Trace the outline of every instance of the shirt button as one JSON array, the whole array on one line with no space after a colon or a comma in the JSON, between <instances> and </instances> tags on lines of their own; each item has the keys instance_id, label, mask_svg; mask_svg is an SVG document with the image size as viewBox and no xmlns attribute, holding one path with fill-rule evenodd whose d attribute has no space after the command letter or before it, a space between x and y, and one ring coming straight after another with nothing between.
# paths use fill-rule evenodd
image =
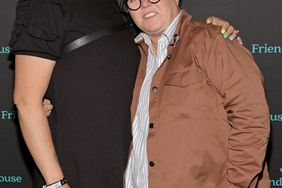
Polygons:
<instances>
[{"instance_id":1,"label":"shirt button","mask_svg":"<svg viewBox=\"0 0 282 188\"><path fill-rule=\"evenodd\" d=\"M154 124L152 123L150 123L149 126L151 129L154 128Z\"/></svg>"},{"instance_id":2,"label":"shirt button","mask_svg":"<svg viewBox=\"0 0 282 188\"><path fill-rule=\"evenodd\" d=\"M152 168L153 167L155 166L155 163L152 161L150 161L149 164Z\"/></svg>"},{"instance_id":3,"label":"shirt button","mask_svg":"<svg viewBox=\"0 0 282 188\"><path fill-rule=\"evenodd\" d=\"M158 92L158 87L154 86L155 87L152 87L153 92L156 93Z\"/></svg>"}]
</instances>

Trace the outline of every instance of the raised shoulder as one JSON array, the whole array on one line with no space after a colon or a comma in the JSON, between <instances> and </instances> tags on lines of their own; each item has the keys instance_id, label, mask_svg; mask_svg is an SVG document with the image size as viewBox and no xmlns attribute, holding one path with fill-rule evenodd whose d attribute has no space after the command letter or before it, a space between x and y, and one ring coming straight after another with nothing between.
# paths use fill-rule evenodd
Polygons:
<instances>
[{"instance_id":1,"label":"raised shoulder","mask_svg":"<svg viewBox=\"0 0 282 188\"><path fill-rule=\"evenodd\" d=\"M232 75L236 72L237 77L241 77L246 78L253 80L263 80L263 77L254 60L250 52L236 41L225 40L220 31L219 27L195 21L191 21L189 32L190 32L190 43L191 51L193 54L193 58L194 62L206 72L209 79L220 91L223 84L227 79L228 81L230 75Z\"/></svg>"},{"instance_id":2,"label":"raised shoulder","mask_svg":"<svg viewBox=\"0 0 282 188\"><path fill-rule=\"evenodd\" d=\"M193 38L197 40L201 39L201 40L205 39L206 40L212 40L216 39L220 34L221 36L220 28L219 26L215 26L211 24L207 24L203 22L200 22L192 20L190 24L191 29L190 30L191 33Z\"/></svg>"}]
</instances>

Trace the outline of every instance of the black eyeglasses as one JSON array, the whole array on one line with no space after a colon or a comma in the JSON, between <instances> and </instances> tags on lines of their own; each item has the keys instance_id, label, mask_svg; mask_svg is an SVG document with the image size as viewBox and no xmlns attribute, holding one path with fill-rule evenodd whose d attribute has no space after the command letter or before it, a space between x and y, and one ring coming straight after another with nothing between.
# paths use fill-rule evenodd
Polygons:
<instances>
[{"instance_id":1,"label":"black eyeglasses","mask_svg":"<svg viewBox=\"0 0 282 188\"><path fill-rule=\"evenodd\" d=\"M129 10L134 11L138 10L141 6L141 0L127 0L127 6ZM146 0L153 4L155 4L159 2L161 0Z\"/></svg>"}]
</instances>

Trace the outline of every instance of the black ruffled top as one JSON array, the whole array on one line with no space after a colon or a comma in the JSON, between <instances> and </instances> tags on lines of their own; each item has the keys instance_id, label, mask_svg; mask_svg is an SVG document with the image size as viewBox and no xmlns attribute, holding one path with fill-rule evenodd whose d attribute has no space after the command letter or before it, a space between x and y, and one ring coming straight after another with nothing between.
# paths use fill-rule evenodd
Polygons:
<instances>
[{"instance_id":1,"label":"black ruffled top","mask_svg":"<svg viewBox=\"0 0 282 188\"><path fill-rule=\"evenodd\" d=\"M130 118L130 107L134 84L139 64L139 51L129 30L121 32L117 32L90 43L60 58L61 49L65 45L76 39L93 32L123 23L124 19L116 6L114 0L18 0L15 24L10 42L13 53L18 54L31 55L46 58L57 61L52 74L46 97L50 99L54 106L49 122L53 140L64 175L72 188L123 188L123 173L126 167L131 139ZM34 187L41 187L45 184L38 172L34 174Z\"/></svg>"},{"instance_id":2,"label":"black ruffled top","mask_svg":"<svg viewBox=\"0 0 282 188\"><path fill-rule=\"evenodd\" d=\"M19 0L16 10L16 17L15 24L10 42L10 44L13 53L18 54L33 55L54 60L60 57L61 50L64 45L80 37L100 29L106 28L124 21L116 5L113 0Z\"/></svg>"}]
</instances>

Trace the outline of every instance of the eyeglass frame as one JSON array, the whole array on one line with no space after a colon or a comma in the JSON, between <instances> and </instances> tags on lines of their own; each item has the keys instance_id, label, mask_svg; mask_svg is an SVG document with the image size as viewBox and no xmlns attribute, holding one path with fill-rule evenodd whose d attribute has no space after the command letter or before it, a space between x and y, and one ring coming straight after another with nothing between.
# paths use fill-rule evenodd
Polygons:
<instances>
[{"instance_id":1,"label":"eyeglass frame","mask_svg":"<svg viewBox=\"0 0 282 188\"><path fill-rule=\"evenodd\" d=\"M141 0L137 0L139 1L139 7L135 9L130 8L128 5L128 0L127 0L126 5L127 8L132 11L138 11L136 10L140 9L141 5ZM155 2L151 2L151 0L147 0L152 4L156 4L160 2L160 0L158 0Z\"/></svg>"}]
</instances>

